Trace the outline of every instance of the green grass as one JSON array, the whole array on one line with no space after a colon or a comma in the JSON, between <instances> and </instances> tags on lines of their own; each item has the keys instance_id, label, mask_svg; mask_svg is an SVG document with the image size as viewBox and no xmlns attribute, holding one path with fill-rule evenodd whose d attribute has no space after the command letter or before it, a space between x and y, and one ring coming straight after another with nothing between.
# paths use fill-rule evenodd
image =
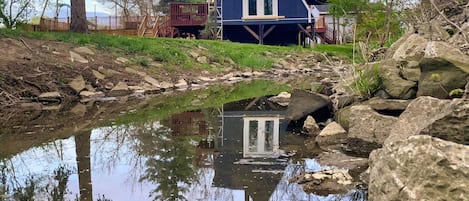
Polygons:
<instances>
[{"instance_id":1,"label":"green grass","mask_svg":"<svg viewBox=\"0 0 469 201\"><path fill-rule=\"evenodd\" d=\"M321 45L317 45L312 49L319 52L321 52L325 53L329 56L337 56L341 58L346 59L350 61L352 61L353 57L353 44L335 45L337 44L319 44Z\"/></svg>"},{"instance_id":2,"label":"green grass","mask_svg":"<svg viewBox=\"0 0 469 201\"><path fill-rule=\"evenodd\" d=\"M262 96L271 95L275 95L283 91L289 91L292 89L284 85L279 85L272 81L259 80L248 83L240 83L233 87L223 86L213 86L208 89L188 92L178 96L170 96L162 98L154 98L151 103L146 104L143 108L138 108L136 112L119 117L115 122L119 125L137 122L144 122L158 120L162 120L168 118L172 115L187 111L209 108L213 108L220 107L224 104L241 100ZM199 100L201 102L195 106L191 103L195 100Z\"/></svg>"},{"instance_id":3,"label":"green grass","mask_svg":"<svg viewBox=\"0 0 469 201\"><path fill-rule=\"evenodd\" d=\"M292 52L299 52L306 51L301 48L295 47L272 46L252 44L246 44L216 41L163 38L147 38L128 36L115 36L99 34L87 34L67 33L27 32L15 31L0 29L0 36L7 37L27 37L55 41L71 42L80 45L95 45L97 48L109 51L114 54L133 56L138 55L147 57L164 64L164 66L170 69L178 68L193 69L210 69L210 65L197 62L196 59L190 56L189 52L195 51L201 56L205 56L210 63L214 62L219 64L217 68L222 68L229 65L234 62L234 67L240 69L264 69L271 68L275 61L275 58L280 58Z\"/></svg>"},{"instance_id":4,"label":"green grass","mask_svg":"<svg viewBox=\"0 0 469 201\"><path fill-rule=\"evenodd\" d=\"M364 98L369 98L381 88L381 86L382 82L379 73L379 67L378 65L368 66L365 65L364 67L357 67L355 70L355 78L354 80L349 86L356 94Z\"/></svg>"}]
</instances>

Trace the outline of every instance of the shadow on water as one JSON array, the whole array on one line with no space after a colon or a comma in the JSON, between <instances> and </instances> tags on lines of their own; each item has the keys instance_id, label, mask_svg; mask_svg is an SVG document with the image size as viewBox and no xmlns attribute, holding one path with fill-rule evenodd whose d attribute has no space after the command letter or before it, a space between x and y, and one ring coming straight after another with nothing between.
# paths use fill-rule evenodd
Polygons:
<instances>
[{"instance_id":1,"label":"shadow on water","mask_svg":"<svg viewBox=\"0 0 469 201\"><path fill-rule=\"evenodd\" d=\"M193 200L197 201L214 200L232 201L243 200L269 200L273 201L290 200L367 200L364 192L355 190L343 195L332 195L322 196L305 193L300 185L288 182L292 177L308 169L308 163L297 164L288 159L289 153L282 148L290 143L291 134L286 130L288 123L284 120L285 108L268 101L265 97L249 98L231 103L221 103L216 106L185 109L166 109L175 112L171 114L159 111L161 118L156 118L152 113L146 121L143 114L151 114L146 111L134 113L120 117L116 115L114 122L122 121L126 123L98 127L93 123L96 119L89 118L90 110L79 120L89 119L90 123L80 129L61 129L57 126L49 131L67 131L69 136L63 135L58 138L50 137L49 141L43 142L39 136L40 144L34 144L34 134L29 134L30 144L21 144L22 138L3 134L2 146L8 144L10 149L0 149L0 201L21 200L99 200L103 201L134 200ZM162 105L144 105L145 111L149 108L158 108L164 110ZM192 98L201 99L205 96L190 94ZM22 145L15 151L13 146L16 142ZM19 136L29 136L23 133ZM73 120L65 118L68 122Z\"/></svg>"}]
</instances>

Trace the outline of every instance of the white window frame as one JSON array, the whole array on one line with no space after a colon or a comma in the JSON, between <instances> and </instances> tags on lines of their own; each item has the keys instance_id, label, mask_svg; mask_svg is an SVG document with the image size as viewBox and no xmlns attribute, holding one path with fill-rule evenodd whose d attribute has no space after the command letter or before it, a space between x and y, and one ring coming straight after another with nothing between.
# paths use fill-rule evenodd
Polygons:
<instances>
[{"instance_id":1,"label":"white window frame","mask_svg":"<svg viewBox=\"0 0 469 201\"><path fill-rule=\"evenodd\" d=\"M278 16L278 0L272 0L272 15L265 15L264 12L264 0L256 0L257 10L257 15L249 15L249 0L242 0L243 12L243 17L258 16Z\"/></svg>"},{"instance_id":2,"label":"white window frame","mask_svg":"<svg viewBox=\"0 0 469 201\"><path fill-rule=\"evenodd\" d=\"M277 157L276 153L277 154L279 150L279 123L280 117L244 117L243 140L243 157L264 157L269 158L269 157L273 158ZM273 140L272 144L273 150L271 151L266 151L264 146L265 142L265 129L266 121L274 121L273 134ZM249 128L250 121L258 121L257 130L257 142L256 151L249 151L249 140L250 126Z\"/></svg>"}]
</instances>

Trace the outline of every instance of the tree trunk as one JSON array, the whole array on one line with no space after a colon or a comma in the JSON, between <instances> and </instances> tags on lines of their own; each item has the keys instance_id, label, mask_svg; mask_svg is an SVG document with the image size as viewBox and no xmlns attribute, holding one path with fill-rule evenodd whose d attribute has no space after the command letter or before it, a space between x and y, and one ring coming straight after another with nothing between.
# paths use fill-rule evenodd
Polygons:
<instances>
[{"instance_id":1,"label":"tree trunk","mask_svg":"<svg viewBox=\"0 0 469 201\"><path fill-rule=\"evenodd\" d=\"M85 4L85 0L71 0L71 21L70 30L71 32L86 33L87 31L86 15Z\"/></svg>"}]
</instances>

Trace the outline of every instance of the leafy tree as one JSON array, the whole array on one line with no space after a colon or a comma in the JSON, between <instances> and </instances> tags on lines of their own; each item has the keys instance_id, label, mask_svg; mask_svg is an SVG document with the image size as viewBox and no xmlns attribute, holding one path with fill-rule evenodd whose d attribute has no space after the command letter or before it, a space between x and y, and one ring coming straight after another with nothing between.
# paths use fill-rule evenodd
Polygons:
<instances>
[{"instance_id":1,"label":"leafy tree","mask_svg":"<svg viewBox=\"0 0 469 201\"><path fill-rule=\"evenodd\" d=\"M24 21L29 10L27 9L31 8L32 4L32 0L0 0L0 21L1 23L2 21L6 28L10 29L15 28L18 23Z\"/></svg>"}]
</instances>

